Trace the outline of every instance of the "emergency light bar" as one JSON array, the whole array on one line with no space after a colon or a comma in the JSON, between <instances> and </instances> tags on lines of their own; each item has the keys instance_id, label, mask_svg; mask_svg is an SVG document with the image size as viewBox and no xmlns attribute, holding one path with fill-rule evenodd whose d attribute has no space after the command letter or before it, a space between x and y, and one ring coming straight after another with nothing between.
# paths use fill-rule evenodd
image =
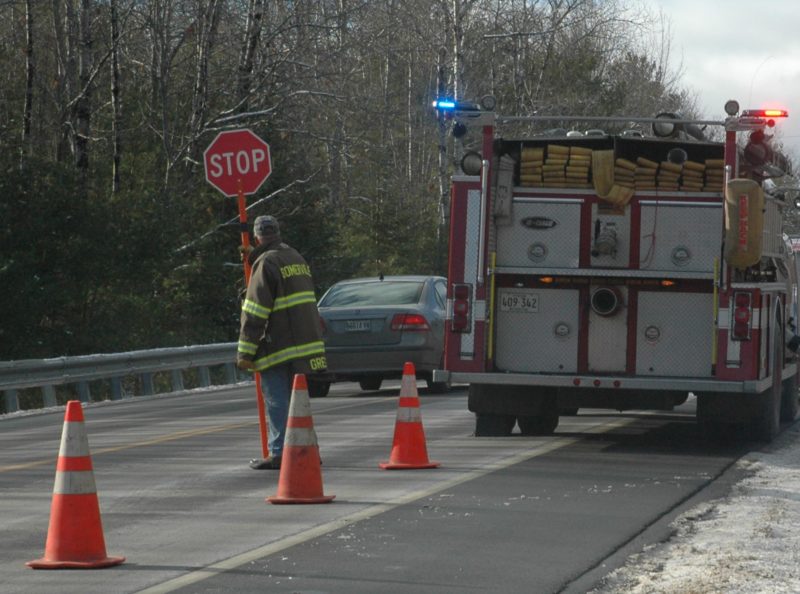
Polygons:
<instances>
[{"instance_id":1,"label":"emergency light bar","mask_svg":"<svg viewBox=\"0 0 800 594\"><path fill-rule=\"evenodd\" d=\"M438 110L443 111L451 111L455 110L457 105L455 101L451 100L443 99L437 99L432 102L433 107Z\"/></svg>"},{"instance_id":2,"label":"emergency light bar","mask_svg":"<svg viewBox=\"0 0 800 594\"><path fill-rule=\"evenodd\" d=\"M788 117L788 111L779 109L753 109L749 110L744 110L741 117L773 118L784 118Z\"/></svg>"},{"instance_id":3,"label":"emergency light bar","mask_svg":"<svg viewBox=\"0 0 800 594\"><path fill-rule=\"evenodd\" d=\"M480 108L473 103L468 101L458 101L450 99L437 99L432 102L433 107L438 110L445 112L468 111L473 112L480 111Z\"/></svg>"}]
</instances>

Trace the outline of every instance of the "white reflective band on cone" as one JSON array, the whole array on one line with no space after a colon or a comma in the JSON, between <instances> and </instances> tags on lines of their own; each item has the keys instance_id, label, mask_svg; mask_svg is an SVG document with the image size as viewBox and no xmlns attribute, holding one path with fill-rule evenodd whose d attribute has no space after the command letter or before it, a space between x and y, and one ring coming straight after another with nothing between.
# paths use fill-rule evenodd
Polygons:
<instances>
[{"instance_id":1,"label":"white reflective band on cone","mask_svg":"<svg viewBox=\"0 0 800 594\"><path fill-rule=\"evenodd\" d=\"M284 445L285 447L296 446L300 447L311 446L317 446L317 439L316 434L313 428L303 428L291 427L287 432Z\"/></svg>"},{"instance_id":2,"label":"white reflective band on cone","mask_svg":"<svg viewBox=\"0 0 800 594\"><path fill-rule=\"evenodd\" d=\"M397 415L396 420L400 422L421 422L421 413L419 407L399 407L397 411Z\"/></svg>"},{"instance_id":3,"label":"white reflective band on cone","mask_svg":"<svg viewBox=\"0 0 800 594\"><path fill-rule=\"evenodd\" d=\"M310 401L306 391L296 391L290 401L288 416L296 418L303 417L312 417Z\"/></svg>"},{"instance_id":4,"label":"white reflective band on cone","mask_svg":"<svg viewBox=\"0 0 800 594\"><path fill-rule=\"evenodd\" d=\"M414 375L409 375L403 374L401 381L400 396L417 396L416 387L416 379Z\"/></svg>"},{"instance_id":5,"label":"white reflective band on cone","mask_svg":"<svg viewBox=\"0 0 800 594\"><path fill-rule=\"evenodd\" d=\"M71 422L69 421L64 423L59 453L60 457L86 457L90 455L87 439L83 422Z\"/></svg>"},{"instance_id":6,"label":"white reflective band on cone","mask_svg":"<svg viewBox=\"0 0 800 594\"><path fill-rule=\"evenodd\" d=\"M86 494L92 494L96 493L96 488L93 471L57 471L55 481L53 492L55 494L71 495Z\"/></svg>"}]
</instances>

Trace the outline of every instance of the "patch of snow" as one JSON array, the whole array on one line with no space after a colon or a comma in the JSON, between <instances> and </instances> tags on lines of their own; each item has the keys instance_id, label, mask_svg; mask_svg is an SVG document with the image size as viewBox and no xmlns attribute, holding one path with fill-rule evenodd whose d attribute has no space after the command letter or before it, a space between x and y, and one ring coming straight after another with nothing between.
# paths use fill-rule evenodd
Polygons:
<instances>
[{"instance_id":1,"label":"patch of snow","mask_svg":"<svg viewBox=\"0 0 800 594\"><path fill-rule=\"evenodd\" d=\"M672 523L673 535L664 543L652 546L629 558L625 565L605 578L603 587L593 590L593 594L713 594L792 594L800 592L800 479L800 427L791 427L785 431L774 446L764 451L750 453L738 462L739 468L748 472L748 476L739 482L726 498L702 503L682 514Z\"/></svg>"}]
</instances>

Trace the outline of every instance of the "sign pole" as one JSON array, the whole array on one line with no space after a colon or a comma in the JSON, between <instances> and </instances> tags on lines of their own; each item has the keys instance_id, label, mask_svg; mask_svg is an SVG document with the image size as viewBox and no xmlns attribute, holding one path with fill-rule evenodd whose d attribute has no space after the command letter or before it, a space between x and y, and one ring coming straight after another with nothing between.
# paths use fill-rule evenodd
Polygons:
<instances>
[{"instance_id":1,"label":"sign pole","mask_svg":"<svg viewBox=\"0 0 800 594\"><path fill-rule=\"evenodd\" d=\"M245 196L256 193L271 173L272 167L269 145L249 129L221 131L205 150L203 156L206 180L227 197L238 196L238 207L244 267L245 285L250 285L251 267L248 257L250 249ZM269 457L268 432L260 373L254 371L263 458Z\"/></svg>"},{"instance_id":2,"label":"sign pole","mask_svg":"<svg viewBox=\"0 0 800 594\"><path fill-rule=\"evenodd\" d=\"M245 196L243 190L242 181L240 177L237 181L238 209L242 244L245 281L245 287L249 285L251 274L251 266L249 260L250 242L249 237ZM269 457L268 438L268 430L265 415L265 408L262 389L260 372L254 370L261 442L263 458Z\"/></svg>"}]
</instances>

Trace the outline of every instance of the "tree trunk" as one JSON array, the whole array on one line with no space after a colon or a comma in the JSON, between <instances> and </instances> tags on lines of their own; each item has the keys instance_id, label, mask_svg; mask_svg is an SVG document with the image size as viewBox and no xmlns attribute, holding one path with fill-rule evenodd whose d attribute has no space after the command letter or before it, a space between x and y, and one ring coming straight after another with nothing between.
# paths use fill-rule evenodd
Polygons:
<instances>
[{"instance_id":1,"label":"tree trunk","mask_svg":"<svg viewBox=\"0 0 800 594\"><path fill-rule=\"evenodd\" d=\"M92 93L90 79L93 64L91 22L92 0L80 0L79 24L79 90L79 94L74 104L75 120L74 150L75 164L80 182L83 186L88 181L89 159L89 148L91 117L91 105Z\"/></svg>"},{"instance_id":2,"label":"tree trunk","mask_svg":"<svg viewBox=\"0 0 800 594\"><path fill-rule=\"evenodd\" d=\"M250 0L247 18L246 30L241 52L238 69L237 96L239 111L246 112L248 107L248 99L251 92L252 77L255 55L259 44L262 28L263 6L263 0Z\"/></svg>"},{"instance_id":3,"label":"tree trunk","mask_svg":"<svg viewBox=\"0 0 800 594\"><path fill-rule=\"evenodd\" d=\"M218 22L219 12L219 0L209 0L205 6L201 6L197 16L196 37L196 47L197 53L190 128L190 149L189 153L193 160L199 160L200 152L199 140L204 128L207 107L208 93L208 69L211 51L214 45Z\"/></svg>"},{"instance_id":4,"label":"tree trunk","mask_svg":"<svg viewBox=\"0 0 800 594\"><path fill-rule=\"evenodd\" d=\"M72 141L74 130L72 115L72 110L69 106L70 99L77 88L75 58L76 32L74 0L52 0L52 14L57 58L56 87L54 93L59 112L55 157L58 162L65 162L73 147Z\"/></svg>"},{"instance_id":5,"label":"tree trunk","mask_svg":"<svg viewBox=\"0 0 800 594\"><path fill-rule=\"evenodd\" d=\"M111 36L111 92L112 114L112 138L113 152L112 175L112 195L118 193L120 186L120 168L122 151L120 129L121 112L120 93L120 77L118 53L119 29L117 5L117 0L110 0L110 14Z\"/></svg>"},{"instance_id":6,"label":"tree trunk","mask_svg":"<svg viewBox=\"0 0 800 594\"><path fill-rule=\"evenodd\" d=\"M33 24L32 0L25 0L25 7L26 31L26 48L25 52L26 60L26 78L25 97L23 113L23 121L21 155L24 156L31 154L31 126L33 99L33 91L35 71L34 54L34 37Z\"/></svg>"},{"instance_id":7,"label":"tree trunk","mask_svg":"<svg viewBox=\"0 0 800 594\"><path fill-rule=\"evenodd\" d=\"M440 193L439 212L439 224L437 228L437 260L437 267L440 271L444 269L444 263L441 259L445 250L445 245L449 223L449 184L447 162L447 146L446 141L447 125L444 115L440 112L437 117L439 144L438 165ZM447 54L446 49L441 48L439 52L438 65L438 79L437 83L438 97L443 98L447 96L447 77L445 61Z\"/></svg>"}]
</instances>

